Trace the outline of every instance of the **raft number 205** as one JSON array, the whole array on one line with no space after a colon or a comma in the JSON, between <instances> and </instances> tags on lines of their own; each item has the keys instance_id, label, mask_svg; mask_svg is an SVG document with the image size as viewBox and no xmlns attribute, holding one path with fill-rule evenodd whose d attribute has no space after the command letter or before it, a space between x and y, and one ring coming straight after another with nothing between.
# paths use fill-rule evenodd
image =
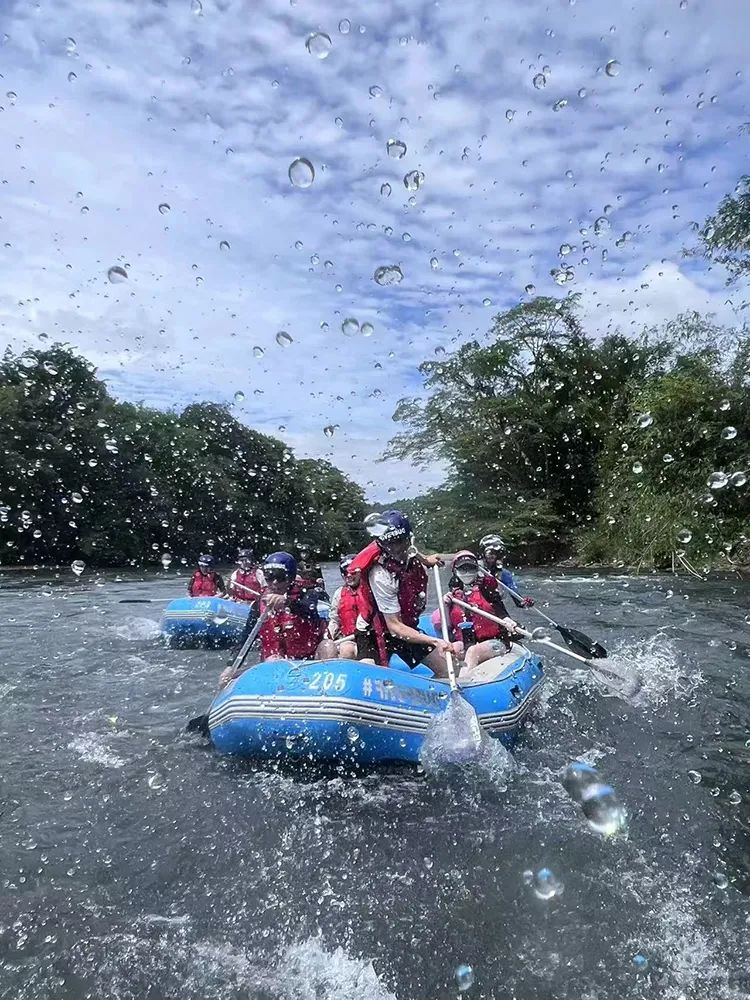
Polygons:
<instances>
[{"instance_id":1,"label":"raft number 205","mask_svg":"<svg viewBox=\"0 0 750 1000\"><path fill-rule=\"evenodd\" d=\"M308 687L313 690L342 692L345 688L347 678L345 673L334 674L333 672L315 672L308 683Z\"/></svg>"}]
</instances>

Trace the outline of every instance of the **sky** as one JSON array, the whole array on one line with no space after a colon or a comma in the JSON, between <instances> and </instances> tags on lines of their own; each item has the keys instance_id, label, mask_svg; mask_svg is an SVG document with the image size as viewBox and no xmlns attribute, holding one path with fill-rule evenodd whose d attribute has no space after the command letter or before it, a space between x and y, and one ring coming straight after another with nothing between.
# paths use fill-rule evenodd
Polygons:
<instances>
[{"instance_id":1,"label":"sky","mask_svg":"<svg viewBox=\"0 0 750 1000\"><path fill-rule=\"evenodd\" d=\"M335 4L326 0L64 0L6 3L0 9L3 148L0 196L0 343L19 349L66 341L95 363L116 397L177 409L197 399L224 402L248 425L286 440L300 457L326 457L359 482L373 501L419 493L445 479L445 469L416 470L409 462L376 462L398 425L390 419L398 399L421 393L419 363L486 332L496 313L538 294L580 293L586 329L595 336L614 329L633 333L691 308L714 313L721 322L739 323L740 290L726 287L726 274L682 253L695 242L694 229L746 171L750 140L738 128L748 117L747 54L750 14L748 0L551 0L547 3L515 0L373 0ZM315 180L304 188L290 182L290 165L299 157L312 163ZM378 267L399 268L402 280L382 286L373 279ZM565 263L573 279L561 288L549 273ZM113 283L107 275L118 265L128 277ZM418 190L408 190L404 178L417 171ZM360 324L350 336L341 331L347 318Z\"/></svg>"}]
</instances>

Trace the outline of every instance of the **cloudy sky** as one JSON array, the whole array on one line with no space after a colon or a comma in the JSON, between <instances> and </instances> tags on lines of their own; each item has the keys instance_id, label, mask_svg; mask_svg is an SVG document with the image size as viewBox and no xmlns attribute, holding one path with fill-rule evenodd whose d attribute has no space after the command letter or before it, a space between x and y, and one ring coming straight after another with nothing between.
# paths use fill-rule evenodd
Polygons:
<instances>
[{"instance_id":1,"label":"cloudy sky","mask_svg":"<svg viewBox=\"0 0 750 1000\"><path fill-rule=\"evenodd\" d=\"M493 312L524 300L528 284L544 295L581 291L590 331L635 330L687 308L710 310L727 323L738 319L724 274L682 257L692 230L746 171L750 140L737 130L748 117L747 44L750 16L747 0L439 0L371 0L339 4L327 0L44 0L4 4L0 13L2 92L0 339L17 347L67 340L95 362L117 396L166 407L201 399L230 402L242 421L287 440L300 456L326 456L366 486L372 499L415 492L440 481L442 469L424 475L401 463L373 464L397 426L390 421L396 399L419 391L418 362L488 329ZM289 166L299 156L314 165L314 182L304 189L290 183ZM372 276L379 267L400 267L404 280L381 287ZM549 274L565 263L574 280L560 289ZM403 177L414 170L424 175L418 191L407 191ZM112 284L107 272L119 264L129 278ZM389 154L390 138L406 145L401 159ZM361 331L346 337L342 323L355 318Z\"/></svg>"}]
</instances>

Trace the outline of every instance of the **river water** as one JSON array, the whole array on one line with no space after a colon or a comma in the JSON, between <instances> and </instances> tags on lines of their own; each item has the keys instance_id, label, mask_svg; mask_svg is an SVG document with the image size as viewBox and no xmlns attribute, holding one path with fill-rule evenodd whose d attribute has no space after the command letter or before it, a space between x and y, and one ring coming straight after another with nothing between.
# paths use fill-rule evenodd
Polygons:
<instances>
[{"instance_id":1,"label":"river water","mask_svg":"<svg viewBox=\"0 0 750 1000\"><path fill-rule=\"evenodd\" d=\"M227 653L167 650L159 637L160 604L121 604L122 599L177 596L185 579L108 574L58 579L5 574L0 580L5 615L0 686L0 996L21 998L129 998L335 1000L431 1000L457 996L456 968L467 963L474 971L468 998L669 998L744 999L750 991L747 944L750 933L750 679L749 584L612 576L551 576L527 573L523 585L561 621L587 630L609 647L615 662L638 661L647 683L631 704L603 695L587 673L547 658L549 679L537 717L515 749L513 770L446 775L394 770L352 777L287 773L229 762L182 733L186 721L206 708ZM578 756L595 763L629 811L629 836L606 840L593 831L560 784L560 771ZM538 898L524 873L547 866L565 888L549 900Z\"/></svg>"}]
</instances>

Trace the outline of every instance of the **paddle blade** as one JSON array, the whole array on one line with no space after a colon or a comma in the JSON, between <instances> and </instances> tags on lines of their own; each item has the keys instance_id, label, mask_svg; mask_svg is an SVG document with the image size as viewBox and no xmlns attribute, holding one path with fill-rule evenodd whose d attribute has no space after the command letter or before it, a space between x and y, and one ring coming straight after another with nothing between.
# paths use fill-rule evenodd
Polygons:
<instances>
[{"instance_id":1,"label":"paddle blade","mask_svg":"<svg viewBox=\"0 0 750 1000\"><path fill-rule=\"evenodd\" d=\"M196 733L207 738L210 736L209 722L209 718L207 714L204 714L189 721L186 727L186 732L191 733Z\"/></svg>"},{"instance_id":2,"label":"paddle blade","mask_svg":"<svg viewBox=\"0 0 750 1000\"><path fill-rule=\"evenodd\" d=\"M567 628L557 624L555 627L569 647L578 654L587 658L600 659L606 658L608 655L607 649L598 642L579 630Z\"/></svg>"},{"instance_id":3,"label":"paddle blade","mask_svg":"<svg viewBox=\"0 0 750 1000\"><path fill-rule=\"evenodd\" d=\"M475 710L458 691L452 691L446 710L434 716L427 730L420 754L420 760L426 770L436 770L442 767L462 765L477 759L482 743L483 733Z\"/></svg>"}]
</instances>

